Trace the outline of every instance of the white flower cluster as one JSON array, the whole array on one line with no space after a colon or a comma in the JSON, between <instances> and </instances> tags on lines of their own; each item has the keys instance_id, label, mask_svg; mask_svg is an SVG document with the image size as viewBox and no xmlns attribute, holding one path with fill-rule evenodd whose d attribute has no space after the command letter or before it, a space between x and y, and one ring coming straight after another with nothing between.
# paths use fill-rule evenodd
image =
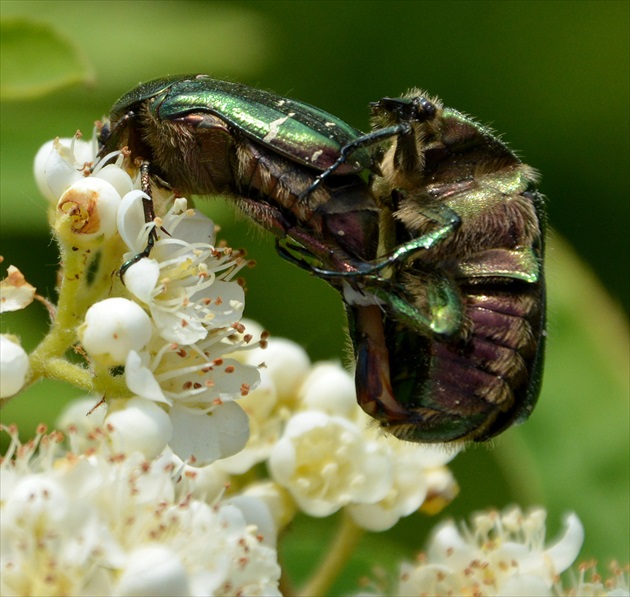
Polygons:
<instances>
[{"instance_id":1,"label":"white flower cluster","mask_svg":"<svg viewBox=\"0 0 630 597\"><path fill-rule=\"evenodd\" d=\"M462 595L514 597L534 597L572 595L629 596L627 579L620 567L613 565L613 577L604 583L595 572L588 581L585 573L595 565L581 566L579 577L568 590L562 586L560 575L572 565L578 555L584 540L584 530L576 514L566 516L564 534L550 545L545 545L546 511L537 508L525 514L516 506L503 512L493 511L479 513L473 517L470 526L463 524L458 528L453 521L446 521L435 528L426 550L418 556L414 563L402 563L397 583L389 590L376 588L360 595L402 595L451 596ZM384 578L379 584L386 584Z\"/></svg>"},{"instance_id":2,"label":"white flower cluster","mask_svg":"<svg viewBox=\"0 0 630 597\"><path fill-rule=\"evenodd\" d=\"M112 267L101 276L104 293L91 303L77 332L80 342L97 370L123 366L128 396L106 395L109 412L106 422L115 428L112 439L120 451L130 455L136 449L149 458L158 455L167 444L180 458L202 465L238 452L248 439L248 418L235 400L248 394L259 382L258 369L225 356L252 342L240 321L244 304L244 290L233 278L247 262L239 252L215 247L214 223L197 210L189 209L184 198L154 197L173 205L164 216L146 224L143 206L150 199L122 167L123 152L115 152L89 168L95 157L95 145L75 139L65 143L57 139L42 148L35 159L36 179L45 196L56 202L54 227L63 249L64 242L75 251L84 250L87 261L97 249L101 251L101 264L111 254L117 255ZM124 275L125 287L118 283L111 294L112 282L124 260L130 260ZM150 234L158 234L150 255L134 262L134 257L146 249Z\"/></svg>"},{"instance_id":3,"label":"white flower cluster","mask_svg":"<svg viewBox=\"0 0 630 597\"><path fill-rule=\"evenodd\" d=\"M431 514L440 510L457 495L458 487L450 470L445 466L457 453L442 446L425 446L404 442L382 433L357 405L353 379L339 364L330 362L312 364L302 347L288 340L270 338L264 350L258 348L229 355L243 360L242 367L260 365L261 384L238 402L249 418L250 436L244 448L234 455L195 470L206 479L207 495L217 495L221 487L228 485L265 500L274 518L274 535L287 525L298 510L314 517L328 516L344 508L357 526L370 531L382 531L393 527L400 519L421 510ZM129 430L110 413L105 419L92 415L88 424L84 415L90 402L80 401L68 408L59 422L60 429L67 430L81 429L83 437L96 435L100 426L111 424L113 428L108 435L113 449L127 454L133 452L134 441L145 446L141 452L162 433L151 413L145 413L146 402L137 399L126 405L125 420L130 421L133 412L136 422L129 424ZM228 422L217 417L216 435L236 433ZM260 463L267 464L268 476L261 475ZM182 428L194 433L195 429L188 420ZM247 322L248 329L256 331L257 323Z\"/></svg>"},{"instance_id":4,"label":"white flower cluster","mask_svg":"<svg viewBox=\"0 0 630 597\"><path fill-rule=\"evenodd\" d=\"M270 476L274 483L289 493L295 505L309 516L324 517L345 508L357 525L367 530L380 531L393 527L400 518L410 515L424 505L431 512L452 501L458 491L456 483L445 464L454 457L456 451L445 448L406 443L381 433L357 405L353 378L339 364L326 362L312 365L303 349L291 341L271 338L265 350L255 349L241 356L254 366L264 360L268 367L261 368L261 385L239 402L250 417L251 437L240 453L216 463L216 467L233 475L245 473L259 462L267 462ZM286 512L276 512L277 519L286 519Z\"/></svg>"},{"instance_id":5,"label":"white flower cluster","mask_svg":"<svg viewBox=\"0 0 630 597\"><path fill-rule=\"evenodd\" d=\"M145 460L139 453L124 457L111 452L107 431L103 430L88 452L62 452L59 443L63 437L57 431L45 436L40 428L37 438L21 446L15 430L4 429L11 437L11 444L0 466L0 485L2 492L0 515L0 595L115 595L119 596L226 595L280 595L278 587L280 573L273 537L261 535L261 529L270 526L270 515L264 503L248 495L231 502L202 498L204 479L168 453L152 461Z\"/></svg>"},{"instance_id":6,"label":"white flower cluster","mask_svg":"<svg viewBox=\"0 0 630 597\"><path fill-rule=\"evenodd\" d=\"M437 527L429 543L425 558L417 564L403 564L400 575L400 594L418 594L422 591L437 595L459 594L496 595L550 595L556 577L569 567L577 557L584 539L583 527L575 514L566 517L564 535L550 546L545 546L546 516L544 510L536 509L525 515L517 507L503 512L492 511L474 516L470 527L463 525L459 530L453 521L448 521Z\"/></svg>"}]
</instances>

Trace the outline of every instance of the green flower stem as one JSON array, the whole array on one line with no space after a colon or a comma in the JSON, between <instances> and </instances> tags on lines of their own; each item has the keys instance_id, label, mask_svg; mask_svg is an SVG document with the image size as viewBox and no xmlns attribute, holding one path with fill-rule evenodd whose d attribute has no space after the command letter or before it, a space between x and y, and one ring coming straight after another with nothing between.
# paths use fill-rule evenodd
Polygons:
<instances>
[{"instance_id":1,"label":"green flower stem","mask_svg":"<svg viewBox=\"0 0 630 597\"><path fill-rule=\"evenodd\" d=\"M63 355L76 341L76 328L81 322L84 314L78 308L78 297L83 286L82 282L86 276L84 272L86 255L81 251L64 251L62 244L63 272L59 294L59 300L56 317L49 333L31 355L31 364L34 370L44 371L46 367L46 362Z\"/></svg>"},{"instance_id":2,"label":"green flower stem","mask_svg":"<svg viewBox=\"0 0 630 597\"><path fill-rule=\"evenodd\" d=\"M73 250L60 242L63 265L63 276L59 293L59 300L54 321L48 334L30 356L31 375L30 382L32 383L43 377L55 379L69 383L86 391L114 398L130 394L122 378L111 377L109 369L95 366L93 370L69 362L62 357L77 341L77 328L83 322L85 314L90 305L107 294L107 290L111 287L111 266L108 274L104 273L108 267L116 258L119 263L121 247L119 243L109 243L104 247L95 283L88 288L86 272L93 257L89 251Z\"/></svg>"},{"instance_id":3,"label":"green flower stem","mask_svg":"<svg viewBox=\"0 0 630 597\"><path fill-rule=\"evenodd\" d=\"M365 531L357 526L349 515L344 513L341 524L332 544L310 580L302 587L298 594L299 597L311 597L315 595L325 595L354 552L360 539Z\"/></svg>"},{"instance_id":4,"label":"green flower stem","mask_svg":"<svg viewBox=\"0 0 630 597\"><path fill-rule=\"evenodd\" d=\"M88 392L94 392L93 376L91 372L83 367L71 363L64 359L58 358L54 358L41 362L41 367L38 369L39 377L51 378L63 381Z\"/></svg>"},{"instance_id":5,"label":"green flower stem","mask_svg":"<svg viewBox=\"0 0 630 597\"><path fill-rule=\"evenodd\" d=\"M122 259L125 247L122 241L119 237L115 237L105 242L101 249L98 269L86 295L86 309L93 304L107 297L112 290L113 286L116 286L116 295L122 295L124 292L124 287L120 281L118 271L122 264Z\"/></svg>"},{"instance_id":6,"label":"green flower stem","mask_svg":"<svg viewBox=\"0 0 630 597\"><path fill-rule=\"evenodd\" d=\"M50 331L30 355L30 384L42 378L49 378L66 382L87 392L96 393L108 398L129 397L129 391L122 377L113 377L109 368L93 364L89 367L73 364L63 357L78 341L77 329L84 321L86 312L91 305L109 295L115 285L122 286L116 273L121 263L125 247L120 238L115 237L104 242L100 247L80 248L73 245L74 239L72 235L68 236L64 221L54 219L57 215L54 211L52 215L52 226L58 238L62 264L58 303ZM88 280L88 272L98 257L98 266L91 281Z\"/></svg>"}]
</instances>

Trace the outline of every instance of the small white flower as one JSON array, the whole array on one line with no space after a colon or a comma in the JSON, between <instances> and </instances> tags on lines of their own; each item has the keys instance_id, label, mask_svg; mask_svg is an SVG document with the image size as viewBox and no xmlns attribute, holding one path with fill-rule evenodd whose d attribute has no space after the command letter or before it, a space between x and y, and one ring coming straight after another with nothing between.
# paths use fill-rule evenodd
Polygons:
<instances>
[{"instance_id":1,"label":"small white flower","mask_svg":"<svg viewBox=\"0 0 630 597\"><path fill-rule=\"evenodd\" d=\"M265 368L274 386L279 400L288 405L296 406L297 398L300 388L310 371L311 363L306 351L299 344L284 338L270 338L266 344L264 350L254 350L246 354L247 362L254 365L265 364Z\"/></svg>"},{"instance_id":2,"label":"small white flower","mask_svg":"<svg viewBox=\"0 0 630 597\"><path fill-rule=\"evenodd\" d=\"M71 185L84 177L85 165L91 163L96 153L94 144L75 137L62 139L58 138L47 142L39 149L34 162L34 174L39 189L43 196L52 202L57 203L58 199Z\"/></svg>"},{"instance_id":3,"label":"small white flower","mask_svg":"<svg viewBox=\"0 0 630 597\"><path fill-rule=\"evenodd\" d=\"M134 186L130 176L122 168L123 155L121 151L116 151L106 156L98 163L94 163L98 152L98 146L96 138L85 142L78 133L74 138L57 138L47 142L38 150L34 162L34 175L39 189L43 196L56 205L59 199L70 186L86 177L103 179L113 185L120 197L132 190ZM117 158L115 163L110 163L113 157Z\"/></svg>"},{"instance_id":4,"label":"small white flower","mask_svg":"<svg viewBox=\"0 0 630 597\"><path fill-rule=\"evenodd\" d=\"M142 350L150 340L152 333L151 319L139 305L125 298L113 297L96 303L87 310L84 324L78 330L80 340L88 354L105 366L111 366L124 364L130 352Z\"/></svg>"},{"instance_id":5,"label":"small white flower","mask_svg":"<svg viewBox=\"0 0 630 597\"><path fill-rule=\"evenodd\" d=\"M147 305L160 335L166 340L183 345L192 344L204 338L209 330L232 325L241 319L244 305L244 292L240 285L229 280L247 263L239 254L226 249L217 249L211 244L214 240L214 223L197 210L188 210L185 198L177 200L162 221L160 229L166 230L169 234L162 234L153 247L150 258L144 258L129 267L125 275L125 284L135 297ZM124 197L119 211L118 226L121 235L131 250L124 258L129 259L142 252L146 246L149 232L155 225L145 224L141 201L148 197L140 191L133 191Z\"/></svg>"},{"instance_id":6,"label":"small white flower","mask_svg":"<svg viewBox=\"0 0 630 597\"><path fill-rule=\"evenodd\" d=\"M125 369L128 387L135 393L151 400L193 408L197 406L207 409L248 394L259 383L259 374L257 369L229 358L225 359L223 355L234 350L234 346L221 341L230 333L229 329L217 330L203 341L190 346L181 347L173 343L167 343L155 338L141 354L130 352Z\"/></svg>"},{"instance_id":7,"label":"small white flower","mask_svg":"<svg viewBox=\"0 0 630 597\"><path fill-rule=\"evenodd\" d=\"M353 504L349 505L348 512L360 527L373 531L383 531L392 527L402 518L415 512L425 503L430 489L430 474L434 471L449 471L443 466L455 456L456 451L446 449L441 446L427 446L404 442L390 436L380 438L390 447L390 459L393 472L393 481L390 491L383 499L375 503Z\"/></svg>"},{"instance_id":8,"label":"small white flower","mask_svg":"<svg viewBox=\"0 0 630 597\"><path fill-rule=\"evenodd\" d=\"M239 508L247 524L257 528L261 542L262 542L275 548L277 539L277 529L275 520L266 502L258 497L250 493L245 493L227 499L227 503L231 504Z\"/></svg>"},{"instance_id":9,"label":"small white flower","mask_svg":"<svg viewBox=\"0 0 630 597\"><path fill-rule=\"evenodd\" d=\"M232 457L219 461L218 466L231 474L243 474L256 464L265 461L280 438L292 411L301 409L299 390L307 376L310 369L310 361L304 349L295 343L282 338L266 340L266 332L247 322L247 331L253 328L264 340L260 343L263 347L230 355L251 365L265 364L260 370L261 382L254 390L238 402L250 419L250 436L245 448Z\"/></svg>"},{"instance_id":10,"label":"small white flower","mask_svg":"<svg viewBox=\"0 0 630 597\"><path fill-rule=\"evenodd\" d=\"M74 400L65 406L57 420L57 428L67 434L70 438L72 443L73 451L78 452L82 452L88 449L91 444L91 438L96 431L103 426L105 417L107 413L107 405L100 397L90 396L85 396Z\"/></svg>"},{"instance_id":11,"label":"small white flower","mask_svg":"<svg viewBox=\"0 0 630 597\"><path fill-rule=\"evenodd\" d=\"M596 561L591 561L579 565L579 571L577 580L571 584L570 588L562 590L560 585L557 592L561 595L577 595L587 597L630 597L630 566L626 565L625 569L613 561L609 566L609 574L608 578L604 577L597 571Z\"/></svg>"},{"instance_id":12,"label":"small white flower","mask_svg":"<svg viewBox=\"0 0 630 597\"><path fill-rule=\"evenodd\" d=\"M261 382L253 391L239 400L239 404L248 417L250 433L247 443L242 450L230 457L222 460L217 464L220 468L231 474L243 474L252 468L255 464L265 461L269 456L273 447L277 442L282 434L288 415L287 408L278 408L278 399L275 387L265 369L260 370Z\"/></svg>"},{"instance_id":13,"label":"small white flower","mask_svg":"<svg viewBox=\"0 0 630 597\"><path fill-rule=\"evenodd\" d=\"M438 512L457 495L457 484L445 464L455 456L457 451L403 442L379 432L356 404L354 383L350 375L336 363L326 362L310 366L303 350L290 342L271 338L264 352L258 349L240 354L249 362L269 361L271 367L261 368L261 385L239 402L250 418L250 439L243 450L231 457L217 462L217 467L232 474L243 474L256 464L268 459L274 479L291 493L301 508L312 515L324 515L345 507L357 525L372 531L381 531L390 528L402 518L422 509L432 513ZM374 495L334 493L336 486L347 488L350 484L347 479L326 481L324 474L356 475L357 480L363 473L362 456L357 456L366 446L378 446L380 450L369 465L387 471L381 479L389 484L383 496L380 484ZM324 494L331 485L330 494L319 502L315 498L319 482L325 484ZM347 452L354 455L355 469L343 468ZM354 448L346 447L336 434L354 440ZM320 432L320 419L331 425L325 432ZM306 422L302 429L295 431L296 421ZM278 385L284 389L283 399L279 397ZM305 477L298 480L295 473L298 469ZM308 446L298 455L300 444ZM343 457L333 454L338 447ZM270 348L271 359L267 359L267 348ZM346 423L335 426L340 420ZM339 472L335 467L338 459Z\"/></svg>"},{"instance_id":14,"label":"small white flower","mask_svg":"<svg viewBox=\"0 0 630 597\"><path fill-rule=\"evenodd\" d=\"M241 495L250 497L254 497L258 500L264 502L274 522L274 536L281 530L287 527L294 517L296 513L296 506L288 491L277 483L270 480L251 483L247 486ZM213 468L220 468L216 466Z\"/></svg>"},{"instance_id":15,"label":"small white flower","mask_svg":"<svg viewBox=\"0 0 630 597\"><path fill-rule=\"evenodd\" d=\"M124 153L117 150L97 161L97 143L88 144L76 139L62 141L57 139L43 147L36 158L35 171L43 193L52 199L59 197L57 234L74 248L84 248L118 234L130 250L119 261L116 242L100 252L96 282L87 292L120 290L115 281L107 282L123 263L146 251L150 233L157 235L149 256L123 269L126 287L134 301L116 296L91 305L77 334L93 362L106 367L125 365L125 381L132 397L113 401L121 390L108 397L110 409L106 422L112 426L111 440L119 453L130 454L138 450L146 455L156 455L167 443L179 458L201 465L238 452L248 440L248 418L234 400L247 395L260 382L257 369L224 355L237 352L252 339L242 335L243 287L233 279L247 263L240 252L215 245L214 222L196 210L188 209L185 198L174 198L157 187L152 188L155 209L173 203L165 215L147 223L143 203L151 199L123 169Z\"/></svg>"},{"instance_id":16,"label":"small white flower","mask_svg":"<svg viewBox=\"0 0 630 597\"><path fill-rule=\"evenodd\" d=\"M384 444L367 439L356 425L342 417L330 416L318 411L306 411L297 414L289 420L283 436L274 447L269 460L269 468L274 479L290 491L302 511L313 516L327 516L350 503L372 503L381 500L391 488L392 480L388 450Z\"/></svg>"},{"instance_id":17,"label":"small white flower","mask_svg":"<svg viewBox=\"0 0 630 597\"><path fill-rule=\"evenodd\" d=\"M112 406L104 422L110 426L110 435L113 449L117 453L130 454L137 450L149 460L159 455L169 442L173 434L173 425L167 413L158 406L155 402L141 398L137 397L124 402L124 407L119 410Z\"/></svg>"},{"instance_id":18,"label":"small white flower","mask_svg":"<svg viewBox=\"0 0 630 597\"><path fill-rule=\"evenodd\" d=\"M129 175L116 163L109 163L101 168L102 164L97 164L94 169L90 177L92 178L101 179L111 185L116 191L121 198L134 189L134 183Z\"/></svg>"},{"instance_id":19,"label":"small white flower","mask_svg":"<svg viewBox=\"0 0 630 597\"><path fill-rule=\"evenodd\" d=\"M62 195L57 205L57 218L55 222L55 231L58 237L68 243L82 248L95 246L117 234L117 212L122 199L114 186L108 182L95 176L91 176L79 180L71 185Z\"/></svg>"},{"instance_id":20,"label":"small white flower","mask_svg":"<svg viewBox=\"0 0 630 597\"><path fill-rule=\"evenodd\" d=\"M550 546L545 546L545 511L535 510L525 516L517 507L502 514L494 511L473 516L471 527L462 526L460 531L451 520L436 527L429 544L426 555L415 564L405 564L401 567L400 582L396 594L419 594L423 592L430 595L471 594L483 596L536 595L553 595L553 584L558 575L568 568L578 555L584 538L583 527L575 514L568 515L565 522L566 528L563 536Z\"/></svg>"},{"instance_id":21,"label":"small white flower","mask_svg":"<svg viewBox=\"0 0 630 597\"><path fill-rule=\"evenodd\" d=\"M201 466L236 453L242 449L249 436L248 418L241 407L232 401L248 395L259 383L258 369L222 356L237 349L240 345L227 341L232 328L223 328L213 332L202 342L189 346L182 347L172 343L165 343L156 336L142 353L130 351L125 366L125 374L127 385L134 394L161 404L168 412L173 430L169 445L179 458L193 462Z\"/></svg>"},{"instance_id":22,"label":"small white flower","mask_svg":"<svg viewBox=\"0 0 630 597\"><path fill-rule=\"evenodd\" d=\"M6 398L15 395L21 390L25 383L29 369L29 359L27 354L14 337L4 334L0 335L0 398Z\"/></svg>"},{"instance_id":23,"label":"small white flower","mask_svg":"<svg viewBox=\"0 0 630 597\"><path fill-rule=\"evenodd\" d=\"M216 463L205 466L192 466L183 461L167 447L160 458L168 462L174 463L175 469L180 471L180 493L190 495L194 498L212 505L216 503L221 499L230 483L230 479L228 475L219 468Z\"/></svg>"},{"instance_id":24,"label":"small white flower","mask_svg":"<svg viewBox=\"0 0 630 597\"><path fill-rule=\"evenodd\" d=\"M139 597L143 595L162 596L166 597L173 596L191 595L187 572L183 564L178 558L176 552L169 548L158 544L137 548L130 553L121 576L116 585L115 594L122 596Z\"/></svg>"},{"instance_id":25,"label":"small white flower","mask_svg":"<svg viewBox=\"0 0 630 597\"><path fill-rule=\"evenodd\" d=\"M304 381L300 390L300 395L302 407L307 410L318 410L333 415L342 416L351 419L355 417L358 412L357 406L355 385L352 376L337 363L322 362L314 365Z\"/></svg>"}]
</instances>

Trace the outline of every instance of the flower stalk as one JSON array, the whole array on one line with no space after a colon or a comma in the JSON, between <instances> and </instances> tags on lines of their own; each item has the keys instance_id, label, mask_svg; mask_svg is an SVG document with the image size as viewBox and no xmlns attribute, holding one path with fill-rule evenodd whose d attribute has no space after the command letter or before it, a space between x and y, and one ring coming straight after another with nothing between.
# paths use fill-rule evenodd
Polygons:
<instances>
[{"instance_id":1,"label":"flower stalk","mask_svg":"<svg viewBox=\"0 0 630 597\"><path fill-rule=\"evenodd\" d=\"M351 557L356 552L360 539L364 533L364 529L360 528L348 514L344 513L340 524L336 531L332 542L327 548L324 556L312 574L311 578L302 586L297 594L300 597L308 597L314 595L326 595L333 584L343 571Z\"/></svg>"}]
</instances>

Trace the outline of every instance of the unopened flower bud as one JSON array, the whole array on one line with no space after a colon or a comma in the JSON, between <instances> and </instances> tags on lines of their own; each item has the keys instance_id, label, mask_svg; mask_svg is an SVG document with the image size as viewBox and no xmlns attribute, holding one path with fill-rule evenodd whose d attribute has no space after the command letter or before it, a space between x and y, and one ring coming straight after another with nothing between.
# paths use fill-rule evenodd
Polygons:
<instances>
[{"instance_id":1,"label":"unopened flower bud","mask_svg":"<svg viewBox=\"0 0 630 597\"><path fill-rule=\"evenodd\" d=\"M104 180L113 186L121 197L133 190L133 182L131 178L122 168L115 164L108 164L105 166L95 171L92 177Z\"/></svg>"},{"instance_id":2,"label":"unopened flower bud","mask_svg":"<svg viewBox=\"0 0 630 597\"><path fill-rule=\"evenodd\" d=\"M111 298L98 302L87 310L84 324L79 329L79 336L83 346L90 356L102 364L108 366L123 365L130 351L140 351L150 340L152 332L151 320L144 310L136 303L124 298Z\"/></svg>"},{"instance_id":3,"label":"unopened flower bud","mask_svg":"<svg viewBox=\"0 0 630 597\"><path fill-rule=\"evenodd\" d=\"M6 398L14 395L19 392L24 385L29 368L29 362L28 355L15 339L14 337L3 334L0 337L0 398Z\"/></svg>"},{"instance_id":4,"label":"unopened flower bud","mask_svg":"<svg viewBox=\"0 0 630 597\"><path fill-rule=\"evenodd\" d=\"M149 459L155 458L165 447L172 437L173 428L168 414L152 401L136 397L126 402L124 408L110 413L105 420L105 424L111 426L110 436L114 450L118 453L131 454L135 452L139 452Z\"/></svg>"},{"instance_id":5,"label":"unopened flower bud","mask_svg":"<svg viewBox=\"0 0 630 597\"><path fill-rule=\"evenodd\" d=\"M96 244L105 239L112 238L117 232L117 212L121 199L119 194L110 183L97 177L82 178L63 193L57 205L58 218L54 228L61 239L74 246L84 247Z\"/></svg>"}]
</instances>

